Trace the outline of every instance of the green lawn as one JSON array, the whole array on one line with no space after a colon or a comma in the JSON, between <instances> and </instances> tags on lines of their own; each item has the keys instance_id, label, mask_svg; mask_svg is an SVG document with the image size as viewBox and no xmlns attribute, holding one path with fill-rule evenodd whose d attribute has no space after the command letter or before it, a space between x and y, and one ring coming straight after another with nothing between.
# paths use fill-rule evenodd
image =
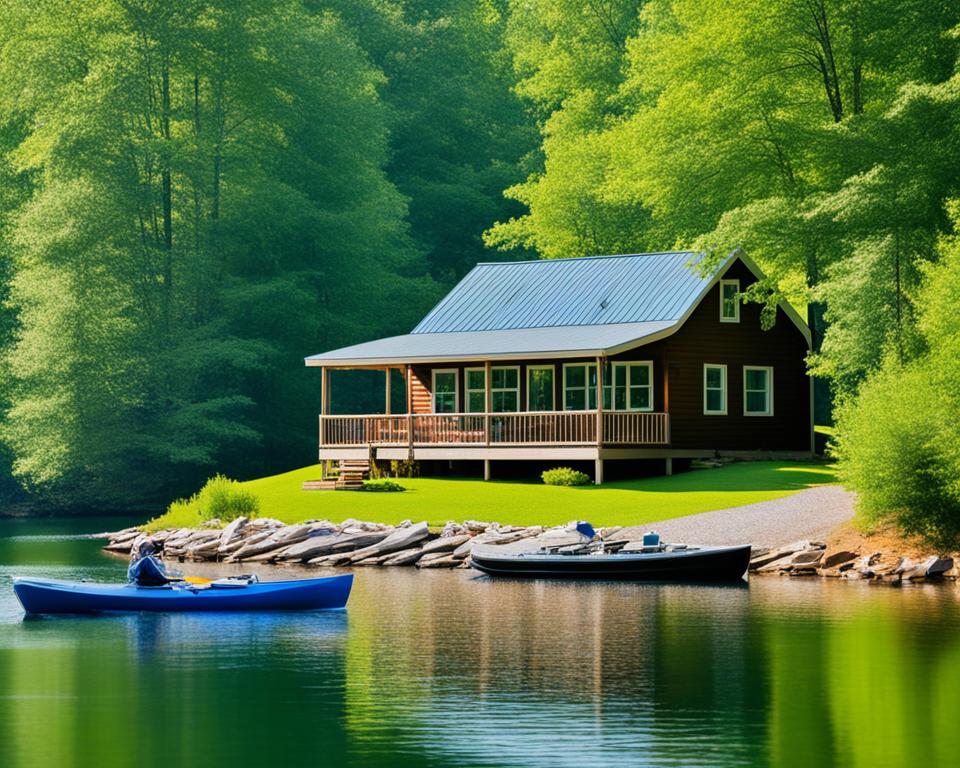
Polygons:
<instances>
[{"instance_id":1,"label":"green lawn","mask_svg":"<svg viewBox=\"0 0 960 768\"><path fill-rule=\"evenodd\" d=\"M426 478L399 480L409 490L398 493L371 493L336 491L302 491L301 482L319 477L318 465L243 483L260 497L262 515L290 522L312 519L342 520L352 518L395 524L406 519L427 521L432 526L442 526L446 521L472 519L524 525L556 525L576 519L590 520L594 525L633 525L783 497L812 486L834 483L833 470L827 465L784 462L744 462L719 468L696 470L668 477L649 478L574 488L546 486L540 483ZM154 521L152 528L167 525L193 525L195 520L164 518Z\"/></svg>"}]
</instances>

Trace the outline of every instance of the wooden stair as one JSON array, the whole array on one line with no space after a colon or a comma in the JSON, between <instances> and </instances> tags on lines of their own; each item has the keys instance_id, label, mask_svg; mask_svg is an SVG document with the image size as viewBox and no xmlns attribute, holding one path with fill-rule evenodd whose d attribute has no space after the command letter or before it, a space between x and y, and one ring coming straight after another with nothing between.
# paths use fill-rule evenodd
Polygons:
<instances>
[{"instance_id":1,"label":"wooden stair","mask_svg":"<svg viewBox=\"0 0 960 768\"><path fill-rule=\"evenodd\" d=\"M302 485L302 490L358 490L362 488L364 479L369 475L370 465L369 460L339 460L335 470L336 476L329 479L310 481L305 481Z\"/></svg>"}]
</instances>

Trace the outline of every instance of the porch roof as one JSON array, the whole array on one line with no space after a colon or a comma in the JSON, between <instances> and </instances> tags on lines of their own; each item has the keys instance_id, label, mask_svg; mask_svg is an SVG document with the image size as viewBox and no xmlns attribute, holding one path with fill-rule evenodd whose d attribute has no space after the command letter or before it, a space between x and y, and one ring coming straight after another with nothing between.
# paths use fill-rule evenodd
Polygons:
<instances>
[{"instance_id":1,"label":"porch roof","mask_svg":"<svg viewBox=\"0 0 960 768\"><path fill-rule=\"evenodd\" d=\"M414 333L375 340L308 357L304 360L308 366L327 367L349 367L492 360L570 358L614 354L632 346L653 341L665 334L677 323L674 319L647 322L527 328L487 331L471 331L436 333Z\"/></svg>"}]
</instances>

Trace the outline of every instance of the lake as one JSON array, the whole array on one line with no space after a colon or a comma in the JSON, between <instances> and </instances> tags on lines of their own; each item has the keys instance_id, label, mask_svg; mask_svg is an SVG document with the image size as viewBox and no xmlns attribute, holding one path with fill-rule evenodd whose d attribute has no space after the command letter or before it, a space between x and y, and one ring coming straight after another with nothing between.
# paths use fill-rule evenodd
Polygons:
<instances>
[{"instance_id":1,"label":"lake","mask_svg":"<svg viewBox=\"0 0 960 768\"><path fill-rule=\"evenodd\" d=\"M149 615L24 619L11 588L11 575L122 580L126 562L100 553L100 543L78 534L121 525L113 520L0 521L0 767L197 765L454 766L867 766L951 765L959 755L960 591L952 585L904 587L769 577L738 587L495 581L464 570L360 569L346 612L261 615ZM292 572L260 567L266 579ZM217 566L198 566L191 571L209 575Z\"/></svg>"}]
</instances>

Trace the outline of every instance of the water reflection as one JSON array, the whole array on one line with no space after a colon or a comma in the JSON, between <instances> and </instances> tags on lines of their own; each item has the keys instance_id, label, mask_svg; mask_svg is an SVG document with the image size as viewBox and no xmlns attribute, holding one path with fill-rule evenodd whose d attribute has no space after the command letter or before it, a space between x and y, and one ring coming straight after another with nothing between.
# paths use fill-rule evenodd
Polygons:
<instances>
[{"instance_id":1,"label":"water reflection","mask_svg":"<svg viewBox=\"0 0 960 768\"><path fill-rule=\"evenodd\" d=\"M320 763L334 765L668 765L897 766L915 763L952 764L960 748L955 687L960 675L958 591L953 586L901 589L785 579L758 579L748 588L496 581L467 572L359 571L348 611L328 614L144 615L23 621L8 586L11 571L120 578L124 563L100 556L94 543L80 539L23 539L0 539L0 766L128 764L133 754L141 765Z\"/></svg>"}]
</instances>

